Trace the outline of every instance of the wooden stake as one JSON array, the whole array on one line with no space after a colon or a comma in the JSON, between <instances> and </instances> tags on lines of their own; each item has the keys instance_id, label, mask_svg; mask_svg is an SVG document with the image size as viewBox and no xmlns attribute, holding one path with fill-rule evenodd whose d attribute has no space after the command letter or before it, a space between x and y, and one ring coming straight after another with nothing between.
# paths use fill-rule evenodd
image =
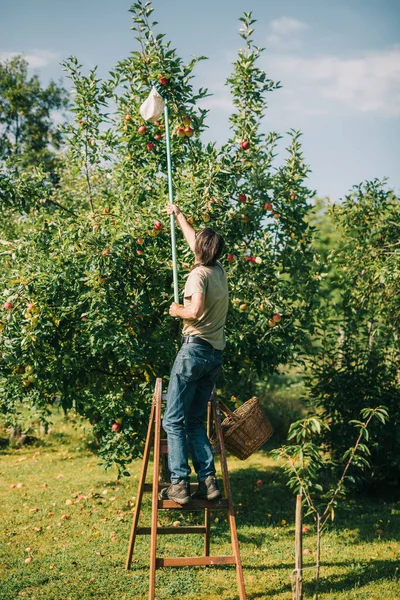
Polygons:
<instances>
[{"instance_id":1,"label":"wooden stake","mask_svg":"<svg viewBox=\"0 0 400 600\"><path fill-rule=\"evenodd\" d=\"M302 495L300 494L296 496L296 505L295 528L295 582L293 600L302 600L303 596L302 585Z\"/></svg>"}]
</instances>

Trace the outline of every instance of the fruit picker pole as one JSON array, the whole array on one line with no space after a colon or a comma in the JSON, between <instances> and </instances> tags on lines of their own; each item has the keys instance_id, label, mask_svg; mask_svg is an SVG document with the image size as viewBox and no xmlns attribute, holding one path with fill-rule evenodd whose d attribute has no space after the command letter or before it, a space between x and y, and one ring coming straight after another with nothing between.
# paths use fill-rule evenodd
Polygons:
<instances>
[{"instance_id":1,"label":"fruit picker pole","mask_svg":"<svg viewBox=\"0 0 400 600\"><path fill-rule=\"evenodd\" d=\"M159 93L155 84L152 88L148 97L140 107L140 113L144 120L155 122L159 119L164 111L166 140L169 199L170 203L173 204L172 160L171 157L171 151L170 136L167 98L165 98ZM176 253L175 220L174 213L171 213L170 217L173 272L174 296L174 301L179 304L178 283L177 258Z\"/></svg>"},{"instance_id":2,"label":"fruit picker pole","mask_svg":"<svg viewBox=\"0 0 400 600\"><path fill-rule=\"evenodd\" d=\"M173 190L172 171L171 146L170 141L168 106L167 101L164 97L164 112L165 122L166 142L167 156L168 178L169 200L172 205L174 202ZM173 211L170 216L171 240L172 253L173 273L174 295L174 301L179 304L178 283L178 277L177 262L176 247L175 224L175 216Z\"/></svg>"}]
</instances>

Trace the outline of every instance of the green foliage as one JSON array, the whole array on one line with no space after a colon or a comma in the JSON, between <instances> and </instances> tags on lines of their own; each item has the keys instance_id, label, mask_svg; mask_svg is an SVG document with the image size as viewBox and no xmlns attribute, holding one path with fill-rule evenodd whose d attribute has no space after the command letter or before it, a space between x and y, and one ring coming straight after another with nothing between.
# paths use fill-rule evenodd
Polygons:
<instances>
[{"instance_id":1,"label":"green foliage","mask_svg":"<svg viewBox=\"0 0 400 600\"><path fill-rule=\"evenodd\" d=\"M398 328L400 320L399 294L400 274L400 253L398 242L400 215L400 203L393 191L387 188L385 182L373 181L358 186L342 203L331 205L330 216L336 232L336 241L327 258L326 277L322 284L315 321L316 331L314 351L310 358L306 384L312 404L322 409L322 414L333 426L324 432L324 440L337 458L344 452L351 428L350 422L366 407L382 403L388 407L391 418L385 428L376 421L370 433L371 462L375 479L398 480L400 472L399 453L400 449L399 426L400 413L399 344Z\"/></svg>"},{"instance_id":2,"label":"green foliage","mask_svg":"<svg viewBox=\"0 0 400 600\"><path fill-rule=\"evenodd\" d=\"M18 165L22 170L34 166L42 166L47 171L54 174L57 162L57 152L60 148L63 140L62 133L54 121L54 111L61 111L68 106L67 92L52 80L46 88L42 88L37 74L29 79L27 72L28 62L21 56L17 56L0 64L0 162L9 159L18 159Z\"/></svg>"},{"instance_id":3,"label":"green foliage","mask_svg":"<svg viewBox=\"0 0 400 600\"><path fill-rule=\"evenodd\" d=\"M220 383L225 397L240 396L243 401L252 393L257 379L270 373L296 353L307 336L307 323L316 283L311 242L312 227L306 221L312 193L306 186L307 168L302 157L299 132L289 132L288 159L276 168L273 158L278 134L259 133L265 94L277 86L256 66L260 51L253 46L249 32L251 17L245 16L246 49L240 53L229 81L237 111L232 117L233 135L222 148L201 142L207 112L196 105L208 92L194 89L191 82L198 58L185 65L162 35L156 35L149 20L152 9L149 4L135 3L132 7L134 28L142 50L119 62L106 81L99 80L95 68L86 75L75 57L64 62L72 82L74 122L67 126L68 147L55 189L38 182L31 196L35 198L18 237L4 237L13 244L13 259L0 274L5 299L13 308L1 309L0 376L3 411L12 409L15 397L42 407L59 399L65 410L73 406L93 422L106 466L116 462L122 472L129 461L141 452L155 376L167 377L180 341L180 323L167 315L173 297L170 238L164 209L167 199L165 123L144 123L138 110L154 82L169 101L175 199L196 230L208 224L222 231L232 262L223 257L229 281L231 304L228 317L224 375ZM177 236L181 292L193 258L181 234ZM189 138L178 133L189 122L194 133ZM161 230L153 228L156 218L165 226ZM118 432L111 430L115 421L121 426Z\"/></svg>"},{"instance_id":4,"label":"green foliage","mask_svg":"<svg viewBox=\"0 0 400 600\"><path fill-rule=\"evenodd\" d=\"M349 422L349 427L359 429L358 436L353 446L348 447L338 461L333 460L322 441L322 433L333 429L319 415L312 415L293 423L289 429L288 442L294 439L295 443L272 450L271 454L274 459L284 461L281 465L288 478L288 485L295 493L303 495L308 506L308 514L312 514L317 520L321 531L330 516L333 520L333 509L338 504L338 500L346 494L348 484L354 482L354 478L348 474L350 466L363 470L370 467L370 449L368 443L370 439L370 425L373 420L385 425L390 417L386 406L379 406L375 408L366 408L361 411L362 422L354 419ZM341 475L336 483L332 477L337 469L341 469ZM342 444L348 446L351 435L351 431Z\"/></svg>"}]
</instances>

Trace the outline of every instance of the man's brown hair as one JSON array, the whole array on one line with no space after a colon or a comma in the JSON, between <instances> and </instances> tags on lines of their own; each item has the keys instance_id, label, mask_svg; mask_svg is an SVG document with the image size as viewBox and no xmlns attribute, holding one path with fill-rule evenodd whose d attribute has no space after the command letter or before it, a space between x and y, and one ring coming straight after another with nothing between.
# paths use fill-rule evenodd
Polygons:
<instances>
[{"instance_id":1,"label":"man's brown hair","mask_svg":"<svg viewBox=\"0 0 400 600\"><path fill-rule=\"evenodd\" d=\"M221 257L225 243L222 235L217 232L213 229L207 227L196 234L195 245L195 253L199 261L194 267L202 265L207 266L214 266L217 260Z\"/></svg>"}]
</instances>

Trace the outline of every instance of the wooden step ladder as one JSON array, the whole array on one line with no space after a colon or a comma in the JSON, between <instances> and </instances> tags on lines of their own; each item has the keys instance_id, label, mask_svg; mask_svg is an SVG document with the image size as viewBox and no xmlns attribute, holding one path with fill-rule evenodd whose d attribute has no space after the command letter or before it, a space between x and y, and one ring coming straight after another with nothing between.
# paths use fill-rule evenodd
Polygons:
<instances>
[{"instance_id":1,"label":"wooden step ladder","mask_svg":"<svg viewBox=\"0 0 400 600\"><path fill-rule=\"evenodd\" d=\"M214 391L211 396L208 408L208 416L207 431L210 436L212 420L214 420L216 433L220 449L221 468L224 490L224 497L216 501L194 500L183 506L171 500L159 500L159 490L170 483L159 483L160 453L167 453L166 440L161 440L161 408L163 396L162 391L162 378L157 378L151 410L135 508L134 510L125 569L130 569L135 541L137 535L151 535L150 552L150 565L149 600L155 600L156 568L165 567L234 564L236 568L236 572L239 596L240 600L246 600L244 582L231 492L223 437L221 426L221 417L218 400ZM188 557L157 557L157 536L167 534L204 534L204 556ZM227 509L232 545L232 556L210 556L210 510L220 510ZM204 526L170 527L163 527L157 526L159 509L169 509L193 511L204 511ZM152 492L152 508L151 527L139 527L138 523L144 492ZM152 484L147 484L145 480L152 446L154 459ZM197 484L190 484L195 488Z\"/></svg>"}]
</instances>

